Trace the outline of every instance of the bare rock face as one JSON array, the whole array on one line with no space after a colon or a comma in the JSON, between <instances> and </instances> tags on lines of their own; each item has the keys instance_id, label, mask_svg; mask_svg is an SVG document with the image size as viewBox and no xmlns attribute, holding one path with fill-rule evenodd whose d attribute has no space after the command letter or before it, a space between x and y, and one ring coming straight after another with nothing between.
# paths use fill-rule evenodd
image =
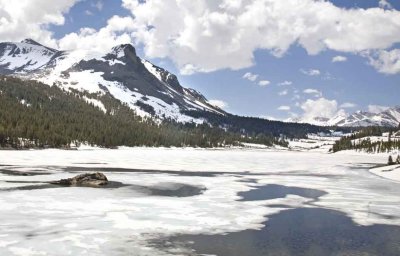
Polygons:
<instances>
[{"instance_id":1,"label":"bare rock face","mask_svg":"<svg viewBox=\"0 0 400 256\"><path fill-rule=\"evenodd\" d=\"M108 181L107 177L102 173L98 172L94 173L87 173L78 175L72 178L64 179L62 179L58 181L51 182L49 183L59 185L66 186L94 186L94 187L107 185Z\"/></svg>"}]
</instances>

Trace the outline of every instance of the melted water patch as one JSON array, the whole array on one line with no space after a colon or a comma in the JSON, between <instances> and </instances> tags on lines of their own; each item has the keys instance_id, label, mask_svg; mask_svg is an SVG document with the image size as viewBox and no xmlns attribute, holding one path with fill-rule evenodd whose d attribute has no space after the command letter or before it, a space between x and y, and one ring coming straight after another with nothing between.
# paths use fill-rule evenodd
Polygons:
<instances>
[{"instance_id":1,"label":"melted water patch","mask_svg":"<svg viewBox=\"0 0 400 256\"><path fill-rule=\"evenodd\" d=\"M242 197L241 201L251 201L266 200L286 197L288 195L297 195L302 197L314 199L314 200L328 193L321 190L305 188L296 187L292 187L274 184L268 184L268 185L256 187L254 189L244 192L237 193Z\"/></svg>"},{"instance_id":2,"label":"melted water patch","mask_svg":"<svg viewBox=\"0 0 400 256\"><path fill-rule=\"evenodd\" d=\"M139 186L135 185L130 187L133 189L149 195L155 196L176 197L189 197L199 195L203 193L206 189L205 187L188 185L189 184L171 183L160 183L154 186Z\"/></svg>"},{"instance_id":3,"label":"melted water patch","mask_svg":"<svg viewBox=\"0 0 400 256\"><path fill-rule=\"evenodd\" d=\"M154 243L168 251L174 247L184 247L188 251L192 251L194 255L242 256L267 255L305 255L309 256L330 255L376 255L395 256L400 255L400 227L396 226L383 225L359 226L348 217L338 211L316 208L300 208L285 211L270 217L261 230L249 230L221 235L184 235L170 238Z\"/></svg>"}]
</instances>

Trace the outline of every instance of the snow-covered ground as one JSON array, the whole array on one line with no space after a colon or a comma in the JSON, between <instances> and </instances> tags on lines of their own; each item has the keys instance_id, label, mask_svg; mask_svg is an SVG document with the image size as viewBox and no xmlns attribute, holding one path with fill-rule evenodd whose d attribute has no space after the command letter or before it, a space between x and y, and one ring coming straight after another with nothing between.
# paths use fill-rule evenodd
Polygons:
<instances>
[{"instance_id":1,"label":"snow-covered ground","mask_svg":"<svg viewBox=\"0 0 400 256\"><path fill-rule=\"evenodd\" d=\"M383 155L352 154L348 152L340 154L328 154L315 151L309 152L259 149L214 149L122 148L117 150L101 149L71 150L58 150L0 151L0 255L167 255L161 248L155 248L148 240L179 234L220 234L248 229L260 229L269 216L294 207L326 208L341 211L361 225L386 224L400 226L400 187L398 183L378 177L367 170L372 167L386 162L387 157ZM255 201L241 201L238 193L251 190L267 184L276 184L293 187L317 189L327 193L317 200L292 194L279 198ZM111 181L124 183L113 188L47 187L42 182L71 177L79 173L98 170L104 172ZM152 189L173 189L182 185L207 189L202 193L186 197L154 195L145 192ZM16 172L46 173L44 175L16 176Z\"/></svg>"},{"instance_id":2,"label":"snow-covered ground","mask_svg":"<svg viewBox=\"0 0 400 256\"><path fill-rule=\"evenodd\" d=\"M388 179L394 180L400 182L400 165L391 165L389 166L385 166L371 169L370 171L375 174Z\"/></svg>"},{"instance_id":3,"label":"snow-covered ground","mask_svg":"<svg viewBox=\"0 0 400 256\"><path fill-rule=\"evenodd\" d=\"M308 135L308 139L304 139L290 140L289 143L289 149L299 151L305 151L303 150L309 151L328 152L332 147L335 143L338 139L339 141L340 137L322 137L314 135Z\"/></svg>"}]
</instances>

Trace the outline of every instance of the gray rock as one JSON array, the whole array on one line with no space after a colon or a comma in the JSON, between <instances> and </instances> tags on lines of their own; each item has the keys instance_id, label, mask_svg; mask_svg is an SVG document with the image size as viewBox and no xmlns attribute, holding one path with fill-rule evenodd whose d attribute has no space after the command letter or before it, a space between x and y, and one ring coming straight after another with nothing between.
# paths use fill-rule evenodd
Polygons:
<instances>
[{"instance_id":1,"label":"gray rock","mask_svg":"<svg viewBox=\"0 0 400 256\"><path fill-rule=\"evenodd\" d=\"M51 182L49 183L59 185L66 186L95 186L93 187L103 186L108 184L108 180L106 176L102 173L98 172L94 173L87 173L78 175L72 178L64 179L62 179L58 181Z\"/></svg>"}]
</instances>

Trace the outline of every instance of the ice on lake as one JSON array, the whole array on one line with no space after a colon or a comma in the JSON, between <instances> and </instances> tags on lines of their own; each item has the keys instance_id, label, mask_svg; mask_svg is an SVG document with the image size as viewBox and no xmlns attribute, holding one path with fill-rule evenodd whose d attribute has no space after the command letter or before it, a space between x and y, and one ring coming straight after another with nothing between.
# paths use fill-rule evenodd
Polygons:
<instances>
[{"instance_id":1,"label":"ice on lake","mask_svg":"<svg viewBox=\"0 0 400 256\"><path fill-rule=\"evenodd\" d=\"M302 152L244 149L217 150L189 149L124 148L117 150L98 149L69 151L58 150L0 151L0 255L187 255L187 248L175 246L171 249L158 246L154 241L185 235L211 235L232 234L248 230L254 231L268 229L268 221L292 209L320 209L340 212L361 228L381 225L400 226L400 184L371 174L368 169L386 161L386 156L354 154L330 154L315 152ZM102 171L115 185L104 188L69 187L49 186L41 182L71 177L83 172Z\"/></svg>"}]
</instances>

